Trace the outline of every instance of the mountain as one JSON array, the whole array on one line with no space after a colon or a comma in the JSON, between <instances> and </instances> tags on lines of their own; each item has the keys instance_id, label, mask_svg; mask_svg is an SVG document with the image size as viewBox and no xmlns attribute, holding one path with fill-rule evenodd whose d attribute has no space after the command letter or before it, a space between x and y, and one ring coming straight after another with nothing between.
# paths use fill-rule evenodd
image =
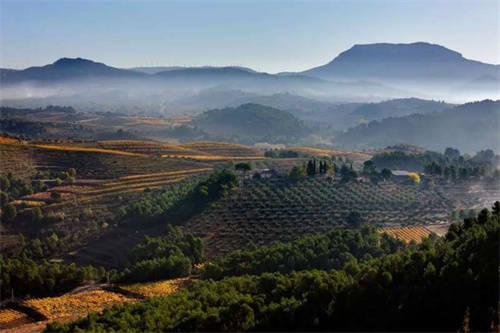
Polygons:
<instances>
[{"instance_id":1,"label":"mountain","mask_svg":"<svg viewBox=\"0 0 500 333\"><path fill-rule=\"evenodd\" d=\"M97 78L101 79L106 78L118 79L143 77L144 74L133 71L111 67L104 64L81 58L62 58L51 64L39 67L31 67L21 70L0 69L0 77L2 84L9 84L38 81L45 82L53 82L66 80L85 79Z\"/></svg>"},{"instance_id":2,"label":"mountain","mask_svg":"<svg viewBox=\"0 0 500 333\"><path fill-rule=\"evenodd\" d=\"M348 50L343 52L327 64L304 71L301 74L327 79L372 79L381 80L385 79L396 80L431 80L474 79L486 75L498 77L500 73L500 66L488 64L464 58L460 53L438 45L421 42L407 44L398 44L382 43L355 45Z\"/></svg>"},{"instance_id":3,"label":"mountain","mask_svg":"<svg viewBox=\"0 0 500 333\"><path fill-rule=\"evenodd\" d=\"M394 99L377 103L366 103L359 106L353 111L352 110L351 115L357 118L365 120L365 121L378 120L391 117L400 117L412 114L422 114L445 110L452 107L453 105L442 102L430 100L426 100L415 98L406 98L404 99Z\"/></svg>"},{"instance_id":4,"label":"mountain","mask_svg":"<svg viewBox=\"0 0 500 333\"><path fill-rule=\"evenodd\" d=\"M211 69L226 68L231 68L244 70L248 72L257 72L250 68L237 66L215 67L210 66L194 67L172 66L158 66L156 67L138 67L130 68L130 70L132 70L148 74L156 74L162 72L175 70L192 69L208 69L213 68Z\"/></svg>"},{"instance_id":5,"label":"mountain","mask_svg":"<svg viewBox=\"0 0 500 333\"><path fill-rule=\"evenodd\" d=\"M335 137L335 143L340 146L354 148L378 148L401 143L405 143L425 147L429 149L440 151L451 145L465 152L472 152L488 148L500 151L500 133L498 129L500 125L500 101L485 100L480 102L463 104L443 111L424 114L417 114L395 118L387 118L380 121L374 121L354 127Z\"/></svg>"},{"instance_id":6,"label":"mountain","mask_svg":"<svg viewBox=\"0 0 500 333\"><path fill-rule=\"evenodd\" d=\"M266 142L274 143L279 142L294 142L309 134L309 129L299 120L290 113L273 108L253 103L248 103L236 107L232 107L210 110L203 113L193 121L192 125L214 137L235 142L247 143Z\"/></svg>"}]
</instances>

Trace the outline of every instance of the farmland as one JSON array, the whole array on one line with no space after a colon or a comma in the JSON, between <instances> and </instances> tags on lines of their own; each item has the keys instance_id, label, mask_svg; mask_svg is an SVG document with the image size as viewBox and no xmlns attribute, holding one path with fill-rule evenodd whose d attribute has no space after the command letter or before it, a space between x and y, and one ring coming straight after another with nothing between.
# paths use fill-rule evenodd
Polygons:
<instances>
[{"instance_id":1,"label":"farmland","mask_svg":"<svg viewBox=\"0 0 500 333\"><path fill-rule=\"evenodd\" d=\"M121 285L120 288L140 295L145 297L162 296L168 296L176 292L182 288L188 285L191 281L187 278L180 278L176 279L154 282L143 283L139 283L128 285Z\"/></svg>"},{"instance_id":2,"label":"farmland","mask_svg":"<svg viewBox=\"0 0 500 333\"><path fill-rule=\"evenodd\" d=\"M396 177L381 178L381 172L365 173L363 163L370 154L309 147L287 147L301 153L294 156L264 157L263 151L237 144L215 142L169 143L139 140L70 141L21 140L6 138L0 145L2 183L10 182L6 195L17 215L1 226L2 254L34 261L9 262L9 274L18 274L20 265L25 265L27 273L40 278L41 284L63 286L57 291L35 294L19 288L19 276L13 279L14 290L17 285L16 303L47 319L43 321L15 307L0 310L0 325L6 328L32 325L39 331L47 322L72 320L115 305L141 302L150 297L171 295L197 280L206 278L204 267L213 268L220 256L247 249L251 252L256 244L265 255L262 246L273 245L277 254L297 244L308 248L312 239L321 240L322 235L362 230L365 223L373 227L370 232L391 235L384 251L399 247L404 243L419 242L433 233L444 235L453 216L459 211L480 203L483 188L477 190L466 183L437 182L428 187L431 177L423 175L420 183ZM332 247L339 259L323 261L339 269L350 260L333 236ZM359 254L358 261L369 262L372 250L381 255L376 241ZM63 267L76 267L71 276L82 276L81 280L68 280L56 274ZM288 264L308 263L299 249ZM291 168L304 170L304 175L295 180L291 176ZM329 172L316 171L316 164L329 163ZM487 193L492 198L498 189L493 187ZM247 267L243 251L241 268ZM365 233L367 243L374 238ZM314 163L314 171L305 170ZM322 254L314 262L322 262ZM283 242L299 241L291 245Z\"/></svg>"},{"instance_id":3,"label":"farmland","mask_svg":"<svg viewBox=\"0 0 500 333\"><path fill-rule=\"evenodd\" d=\"M175 279L148 283L139 283L130 285L110 286L105 285L101 286L91 286L86 290L72 292L56 297L34 298L28 299L24 301L19 309L8 308L0 309L0 329L16 328L21 330L25 329L32 332L41 331L46 324L55 320L67 321L83 317L90 313L99 312L106 308L127 303L134 303L142 301L143 298L148 298L158 296L168 296L173 294L186 287L192 281L189 279Z\"/></svg>"},{"instance_id":4,"label":"farmland","mask_svg":"<svg viewBox=\"0 0 500 333\"><path fill-rule=\"evenodd\" d=\"M50 297L38 299L31 299L24 302L25 305L36 310L50 320L68 317L80 317L92 312L97 312L107 307L114 305L126 303L135 302L136 299L122 295L122 294L111 292L104 290L92 290L74 294L68 294L57 297Z\"/></svg>"},{"instance_id":5,"label":"farmland","mask_svg":"<svg viewBox=\"0 0 500 333\"><path fill-rule=\"evenodd\" d=\"M431 231L425 227L421 226L408 226L410 227L387 228L378 230L381 233L385 233L391 236L401 240L407 243L414 241L417 243L421 242L423 238L430 237Z\"/></svg>"},{"instance_id":6,"label":"farmland","mask_svg":"<svg viewBox=\"0 0 500 333\"><path fill-rule=\"evenodd\" d=\"M250 244L263 245L278 241L288 241L302 235L325 231L329 228L347 226L346 219L349 213L354 210L359 211L364 221L378 226L403 226L417 224L427 224L446 219L454 203L438 191L423 190L415 186L406 186L388 182L377 184L329 182L322 178L314 178L292 185L282 180L276 179L247 182L244 186L214 205L202 215L195 218L187 223L186 228L193 230L206 241L208 256L250 246Z\"/></svg>"},{"instance_id":7,"label":"farmland","mask_svg":"<svg viewBox=\"0 0 500 333\"><path fill-rule=\"evenodd\" d=\"M32 320L28 315L20 311L12 309L0 309L0 329L7 329L9 328L18 326L31 322Z\"/></svg>"}]
</instances>

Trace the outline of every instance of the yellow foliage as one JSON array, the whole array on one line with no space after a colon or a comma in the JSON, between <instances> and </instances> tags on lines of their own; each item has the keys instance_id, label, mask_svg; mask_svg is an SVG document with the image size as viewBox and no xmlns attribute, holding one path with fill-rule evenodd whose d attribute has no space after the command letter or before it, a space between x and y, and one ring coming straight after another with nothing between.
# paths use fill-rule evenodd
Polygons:
<instances>
[{"instance_id":1,"label":"yellow foliage","mask_svg":"<svg viewBox=\"0 0 500 333\"><path fill-rule=\"evenodd\" d=\"M146 297L163 296L168 296L176 292L181 288L187 285L191 281L186 278L178 278L180 279L175 279L156 282L142 283L138 283L130 285L126 285L120 286L121 288L141 295Z\"/></svg>"},{"instance_id":2,"label":"yellow foliage","mask_svg":"<svg viewBox=\"0 0 500 333\"><path fill-rule=\"evenodd\" d=\"M426 228L422 226L412 226L410 227L402 227L381 229L377 232L381 233L385 233L395 238L397 238L407 243L413 240L419 243L423 240L421 239L430 236L430 231Z\"/></svg>"},{"instance_id":3,"label":"yellow foliage","mask_svg":"<svg viewBox=\"0 0 500 333\"><path fill-rule=\"evenodd\" d=\"M0 312L0 329L4 325L8 323L16 320L25 319L29 319L27 315L23 313L13 309L1 309Z\"/></svg>"},{"instance_id":4,"label":"yellow foliage","mask_svg":"<svg viewBox=\"0 0 500 333\"><path fill-rule=\"evenodd\" d=\"M103 310L104 308L126 303L137 302L137 299L128 297L121 294L116 293L103 290L92 290L74 294L68 294L58 297L50 297L38 299L32 299L25 302L25 305L34 308L50 319L60 318L77 315L78 316L83 316L91 312L95 312Z\"/></svg>"},{"instance_id":5,"label":"yellow foliage","mask_svg":"<svg viewBox=\"0 0 500 333\"><path fill-rule=\"evenodd\" d=\"M408 176L417 184L421 183L420 182L420 177L418 173L412 172L413 173L409 173Z\"/></svg>"}]
</instances>

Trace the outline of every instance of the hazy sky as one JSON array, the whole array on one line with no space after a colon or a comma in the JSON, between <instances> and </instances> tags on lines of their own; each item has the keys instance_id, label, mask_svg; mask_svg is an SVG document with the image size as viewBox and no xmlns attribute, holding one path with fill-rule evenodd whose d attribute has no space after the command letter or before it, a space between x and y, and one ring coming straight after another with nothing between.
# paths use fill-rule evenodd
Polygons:
<instances>
[{"instance_id":1,"label":"hazy sky","mask_svg":"<svg viewBox=\"0 0 500 333\"><path fill-rule=\"evenodd\" d=\"M465 57L495 64L500 63L500 0L485 1L429 0L401 1L366 0L324 1L177 1L45 1L1 0L1 67L19 68L50 63L61 57L83 57L118 67L172 65L239 65L270 72L301 70L324 64L355 44L382 42L403 42L426 41L443 45L462 53Z\"/></svg>"}]
</instances>

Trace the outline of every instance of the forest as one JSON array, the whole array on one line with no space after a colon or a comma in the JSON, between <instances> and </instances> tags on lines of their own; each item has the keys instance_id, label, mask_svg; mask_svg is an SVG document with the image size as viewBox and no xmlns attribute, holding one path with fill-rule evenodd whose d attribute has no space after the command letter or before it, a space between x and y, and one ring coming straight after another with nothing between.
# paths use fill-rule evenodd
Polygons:
<instances>
[{"instance_id":1,"label":"forest","mask_svg":"<svg viewBox=\"0 0 500 333\"><path fill-rule=\"evenodd\" d=\"M130 304L105 310L102 314L92 314L73 323L55 323L47 325L47 331L73 332L77 330L92 331L115 330L140 331L268 331L272 330L303 331L358 331L365 330L388 331L443 331L458 330L485 331L494 330L498 323L496 311L498 290L498 275L497 271L500 222L500 203L496 202L491 210L484 209L475 217L467 218L461 223L454 223L443 239L426 239L421 245L408 247L365 261L359 261L354 257L339 269L294 271L290 273L273 272L225 278L219 281L207 280L196 283L175 295L167 298L154 298L138 304ZM286 265L286 256L280 263Z\"/></svg>"}]
</instances>

